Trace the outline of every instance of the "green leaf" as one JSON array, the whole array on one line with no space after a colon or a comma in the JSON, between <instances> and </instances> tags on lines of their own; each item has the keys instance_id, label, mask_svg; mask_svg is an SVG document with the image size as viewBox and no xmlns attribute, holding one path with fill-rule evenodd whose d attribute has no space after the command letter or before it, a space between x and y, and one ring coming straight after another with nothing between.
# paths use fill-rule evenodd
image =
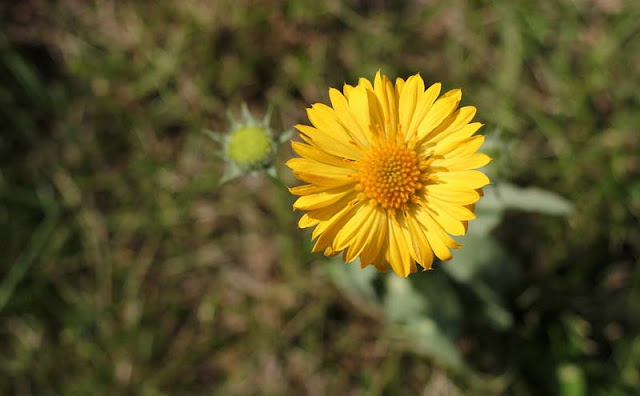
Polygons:
<instances>
[{"instance_id":1,"label":"green leaf","mask_svg":"<svg viewBox=\"0 0 640 396\"><path fill-rule=\"evenodd\" d=\"M495 259L500 253L500 248L493 238L483 236L469 235L461 239L463 242L463 248L455 251L453 258L450 262L445 263L440 267L457 281L463 283L468 283L479 277L486 268L494 263Z\"/></svg>"},{"instance_id":2,"label":"green leaf","mask_svg":"<svg viewBox=\"0 0 640 396\"><path fill-rule=\"evenodd\" d=\"M415 289L410 280L391 275L386 278L386 293L384 299L384 306L385 312L390 321L397 324L400 336L411 338L411 350L431 357L451 367L458 368L462 367L462 360L458 350L452 338L454 334L445 330L451 327L449 317L443 317L441 312L435 308L444 307L446 311L451 305L440 299L433 302ZM455 294L444 285L444 291L449 291L448 296L455 298ZM454 319L458 319L459 310L454 309L453 315ZM455 299L453 308L459 308ZM449 312L445 312L445 316L451 316ZM446 293L438 297L447 297Z\"/></svg>"},{"instance_id":3,"label":"green leaf","mask_svg":"<svg viewBox=\"0 0 640 396\"><path fill-rule=\"evenodd\" d=\"M493 237L469 234L459 240L463 243L463 248L454 252L452 261L445 263L440 267L458 282L466 284L481 280L499 289L504 289L512 285L518 277L520 270L517 263Z\"/></svg>"},{"instance_id":4,"label":"green leaf","mask_svg":"<svg viewBox=\"0 0 640 396\"><path fill-rule=\"evenodd\" d=\"M428 318L420 318L409 322L402 327L403 332L408 336L412 337L412 351L431 357L445 364L452 368L463 368L463 362L458 349L454 342L443 332L436 322Z\"/></svg>"},{"instance_id":5,"label":"green leaf","mask_svg":"<svg viewBox=\"0 0 640 396\"><path fill-rule=\"evenodd\" d=\"M467 235L471 235L486 236L498 225L502 218L502 210L495 211L491 211L478 207L476 210L476 214L477 218L470 222L468 228Z\"/></svg>"},{"instance_id":6,"label":"green leaf","mask_svg":"<svg viewBox=\"0 0 640 396\"><path fill-rule=\"evenodd\" d=\"M414 275L409 278L416 293L420 294L425 304L424 314L423 317L427 317L437 322L438 326L448 334L457 337L460 333L463 308L461 301L454 284L444 271L436 270Z\"/></svg>"},{"instance_id":7,"label":"green leaf","mask_svg":"<svg viewBox=\"0 0 640 396\"><path fill-rule=\"evenodd\" d=\"M349 293L355 292L369 301L377 301L375 290L373 286L373 281L378 273L372 265L362 269L360 267L359 258L354 263L344 264L341 259L334 259L327 267L329 275L337 286Z\"/></svg>"},{"instance_id":8,"label":"green leaf","mask_svg":"<svg viewBox=\"0 0 640 396\"><path fill-rule=\"evenodd\" d=\"M513 284L518 277L519 269L516 263L493 238L486 236L468 235L464 240L464 248L455 252L453 260L440 266L453 279L471 289L481 304L482 313L496 329L505 329L511 327L513 319L508 310L503 307L501 300L496 291L504 290Z\"/></svg>"},{"instance_id":9,"label":"green leaf","mask_svg":"<svg viewBox=\"0 0 640 396\"><path fill-rule=\"evenodd\" d=\"M500 211L506 209L517 209L536 212L553 215L565 215L570 214L573 210L573 205L566 199L554 193L533 187L529 188L521 188L505 182L495 185L487 186L484 190L485 195L479 202L477 206L479 212L487 211L492 212Z\"/></svg>"},{"instance_id":10,"label":"green leaf","mask_svg":"<svg viewBox=\"0 0 640 396\"><path fill-rule=\"evenodd\" d=\"M422 296L413 289L411 282L407 279L394 276L388 276L386 283L386 293L384 299L384 306L386 314L392 321L399 322L408 321L420 318L424 312L426 305Z\"/></svg>"}]
</instances>

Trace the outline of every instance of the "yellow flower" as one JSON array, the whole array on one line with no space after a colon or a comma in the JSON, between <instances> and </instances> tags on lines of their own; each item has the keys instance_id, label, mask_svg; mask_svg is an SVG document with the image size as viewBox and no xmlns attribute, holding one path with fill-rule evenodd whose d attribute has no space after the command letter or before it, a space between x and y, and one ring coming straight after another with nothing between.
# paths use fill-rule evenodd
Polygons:
<instances>
[{"instance_id":1,"label":"yellow flower","mask_svg":"<svg viewBox=\"0 0 640 396\"><path fill-rule=\"evenodd\" d=\"M441 83L432 84L427 90L419 74L405 80L398 78L395 85L378 71L373 83L361 77L357 86L345 85L342 93L336 89L329 89L331 107L318 103L306 110L313 126L297 125L302 142L292 142L293 150L302 157L290 159L287 163L296 177L307 184L289 189L291 193L300 196L293 205L294 209L307 210L298 223L301 228L314 227L312 238L317 240L312 252L323 251L327 257L342 252L344 261L349 263L359 257L362 268L372 264L380 271L385 271L390 267L399 275L404 277L417 270L416 262L426 269L431 268L434 255L441 260L451 259L450 248L461 247L449 236L465 234L468 221L474 219L474 205L482 195L481 188L491 182L485 174L476 170L490 162L488 155L476 153L484 141L484 135L473 135L483 124L476 122L470 123L477 110L474 106L458 107L462 96L459 88L440 95Z\"/></svg>"}]
</instances>

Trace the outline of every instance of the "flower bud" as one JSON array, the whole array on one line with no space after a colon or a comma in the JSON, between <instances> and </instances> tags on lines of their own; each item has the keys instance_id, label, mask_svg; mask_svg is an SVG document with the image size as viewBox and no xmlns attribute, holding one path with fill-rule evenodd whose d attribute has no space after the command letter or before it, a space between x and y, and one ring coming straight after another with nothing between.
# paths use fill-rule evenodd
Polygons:
<instances>
[{"instance_id":1,"label":"flower bud","mask_svg":"<svg viewBox=\"0 0 640 396\"><path fill-rule=\"evenodd\" d=\"M265 127L254 125L248 125L235 130L231 132L227 142L226 153L226 157L242 168L253 170L267 166L271 161L273 156L274 148L273 140L270 133Z\"/></svg>"}]
</instances>

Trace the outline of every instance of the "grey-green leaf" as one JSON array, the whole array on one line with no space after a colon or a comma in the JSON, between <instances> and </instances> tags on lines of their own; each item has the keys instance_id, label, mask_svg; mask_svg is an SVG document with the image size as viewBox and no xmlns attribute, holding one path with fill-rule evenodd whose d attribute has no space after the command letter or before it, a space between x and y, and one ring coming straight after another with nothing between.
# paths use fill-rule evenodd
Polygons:
<instances>
[{"instance_id":1,"label":"grey-green leaf","mask_svg":"<svg viewBox=\"0 0 640 396\"><path fill-rule=\"evenodd\" d=\"M521 188L508 183L501 182L497 185L487 186L484 190L485 196L478 202L478 211L497 211L505 209L517 209L555 215L563 215L570 214L573 210L573 205L569 201L555 193L538 188L533 187L527 188Z\"/></svg>"}]
</instances>

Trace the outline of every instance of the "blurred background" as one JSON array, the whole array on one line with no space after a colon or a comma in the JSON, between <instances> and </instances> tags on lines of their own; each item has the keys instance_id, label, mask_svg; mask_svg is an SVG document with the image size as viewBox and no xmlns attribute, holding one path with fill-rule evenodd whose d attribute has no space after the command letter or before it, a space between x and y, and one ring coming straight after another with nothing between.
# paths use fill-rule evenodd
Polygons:
<instances>
[{"instance_id":1,"label":"blurred background","mask_svg":"<svg viewBox=\"0 0 640 396\"><path fill-rule=\"evenodd\" d=\"M149 1L9 0L0 4L0 395L222 394L227 395L333 394L340 395L640 395L640 2L631 0L464 1L460 0L373 1L217 0ZM243 101L258 118L272 105L275 132L306 122L305 107L328 100L327 89L373 76L378 69L393 78L420 73L427 83L441 81L446 89L463 88L463 105L475 105L494 160L488 172L503 194L489 193L475 230L451 263L436 263L434 271L412 275L409 280L358 270L310 253L309 232L295 228L300 213L291 211L292 197L263 175L241 177L219 187L224 165L217 156L221 148L201 130L226 131L226 111L238 112ZM279 169L286 185L296 184L287 170ZM286 145L279 154L277 167L291 154Z\"/></svg>"}]
</instances>

